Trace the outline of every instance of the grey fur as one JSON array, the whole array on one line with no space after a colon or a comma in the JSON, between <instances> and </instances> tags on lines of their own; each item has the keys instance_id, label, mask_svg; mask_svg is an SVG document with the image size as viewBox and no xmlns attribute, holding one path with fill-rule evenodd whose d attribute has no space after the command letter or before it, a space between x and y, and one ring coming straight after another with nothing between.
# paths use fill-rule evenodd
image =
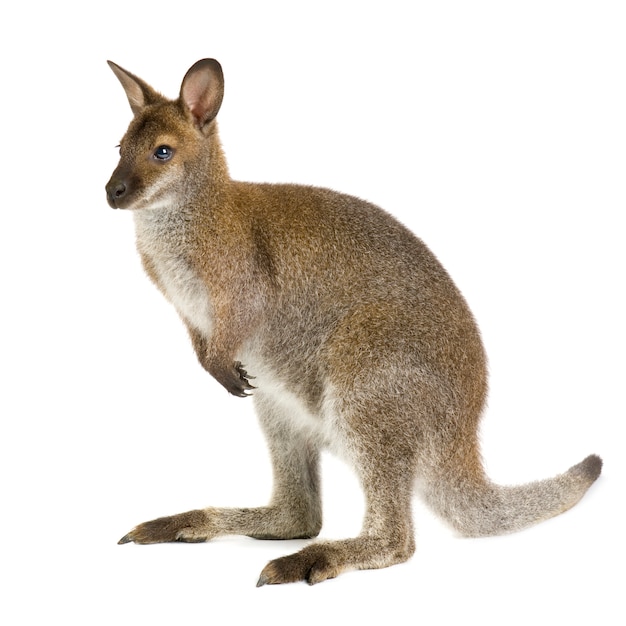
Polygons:
<instances>
[{"instance_id":1,"label":"grey fur","mask_svg":"<svg viewBox=\"0 0 626 626\"><path fill-rule=\"evenodd\" d=\"M135 117L121 143L121 160L106 188L110 206L134 210L138 249L147 273L181 314L202 366L232 394L243 397L252 394L273 462L275 489L268 507L227 509L208 508L141 523L119 542L205 541L222 534L241 534L259 538L309 538L318 535L322 521L318 467L320 452L326 446L346 459L357 472L367 501L362 533L354 539L313 543L298 553L270 562L260 575L259 585L304 580L315 584L347 569L384 567L408 559L415 550L410 501L415 491L440 515L463 535L482 536L515 531L563 512L575 504L601 472L601 459L593 455L555 478L515 487L496 486L484 474L476 432L487 394L486 362L479 331L464 299L436 258L420 240L384 211L357 198L314 187L241 183L230 178L218 138L215 117L222 102L223 76L218 62L204 59L193 66L184 78L179 99L170 101L115 64L110 64L126 92Z\"/></svg>"}]
</instances>

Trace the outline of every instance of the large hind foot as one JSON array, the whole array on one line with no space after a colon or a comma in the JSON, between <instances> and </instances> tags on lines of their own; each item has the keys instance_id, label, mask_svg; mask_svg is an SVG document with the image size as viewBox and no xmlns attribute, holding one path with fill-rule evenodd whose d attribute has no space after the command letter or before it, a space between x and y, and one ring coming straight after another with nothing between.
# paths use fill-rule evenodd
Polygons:
<instances>
[{"instance_id":1,"label":"large hind foot","mask_svg":"<svg viewBox=\"0 0 626 626\"><path fill-rule=\"evenodd\" d=\"M132 542L139 544L149 544L169 542L188 542L193 543L204 542L214 536L211 532L211 526L207 512L200 510L195 510L184 513L159 518L140 524L119 540L119 545Z\"/></svg>"},{"instance_id":2,"label":"large hind foot","mask_svg":"<svg viewBox=\"0 0 626 626\"><path fill-rule=\"evenodd\" d=\"M380 538L363 536L353 539L337 541L313 543L296 553L273 560L262 570L257 586L304 581L311 585L336 577L345 570L382 568L408 560L414 551L414 541L411 533L397 542L388 538Z\"/></svg>"}]
</instances>

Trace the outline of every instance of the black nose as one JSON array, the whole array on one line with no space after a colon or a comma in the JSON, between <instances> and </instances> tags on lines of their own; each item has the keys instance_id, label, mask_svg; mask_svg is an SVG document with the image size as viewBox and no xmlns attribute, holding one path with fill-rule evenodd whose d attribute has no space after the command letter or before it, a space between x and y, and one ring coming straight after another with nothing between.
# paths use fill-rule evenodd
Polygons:
<instances>
[{"instance_id":1,"label":"black nose","mask_svg":"<svg viewBox=\"0 0 626 626\"><path fill-rule=\"evenodd\" d=\"M122 182L118 182L115 186L112 191L112 194L115 199L122 197L125 194L126 190L126 185Z\"/></svg>"},{"instance_id":2,"label":"black nose","mask_svg":"<svg viewBox=\"0 0 626 626\"><path fill-rule=\"evenodd\" d=\"M110 180L106 187L107 197L108 202L112 208L117 208L117 203L126 193L127 189L126 185L123 181L115 180Z\"/></svg>"}]
</instances>

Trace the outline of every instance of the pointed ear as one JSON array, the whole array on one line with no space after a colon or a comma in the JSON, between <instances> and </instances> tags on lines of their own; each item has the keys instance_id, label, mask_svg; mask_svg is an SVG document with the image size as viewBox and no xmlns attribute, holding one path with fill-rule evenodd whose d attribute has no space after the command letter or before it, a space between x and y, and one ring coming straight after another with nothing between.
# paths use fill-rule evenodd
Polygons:
<instances>
[{"instance_id":1,"label":"pointed ear","mask_svg":"<svg viewBox=\"0 0 626 626\"><path fill-rule=\"evenodd\" d=\"M140 110L146 105L155 103L163 99L162 97L146 83L140 79L111 61L107 62L121 83L126 93L130 105L134 115L137 115Z\"/></svg>"},{"instance_id":2,"label":"pointed ear","mask_svg":"<svg viewBox=\"0 0 626 626\"><path fill-rule=\"evenodd\" d=\"M195 63L187 72L182 82L180 94L180 101L190 113L196 126L201 130L208 123L215 118L221 106L224 90L224 80L221 66L215 59L204 59Z\"/></svg>"}]
</instances>

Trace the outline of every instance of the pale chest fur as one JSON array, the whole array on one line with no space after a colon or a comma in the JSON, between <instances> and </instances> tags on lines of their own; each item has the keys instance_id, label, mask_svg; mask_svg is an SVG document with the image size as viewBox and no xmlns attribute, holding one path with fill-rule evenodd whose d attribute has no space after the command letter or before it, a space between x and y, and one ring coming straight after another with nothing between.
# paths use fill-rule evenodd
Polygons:
<instances>
[{"instance_id":1,"label":"pale chest fur","mask_svg":"<svg viewBox=\"0 0 626 626\"><path fill-rule=\"evenodd\" d=\"M206 336L210 335L212 327L212 308L208 289L194 268L187 252L180 242L185 240L184 235L179 232L181 227L175 219L168 219L167 214L160 213L136 212L135 217L137 240L137 247L140 253L148 258L159 287L186 323L199 331Z\"/></svg>"}]
</instances>

